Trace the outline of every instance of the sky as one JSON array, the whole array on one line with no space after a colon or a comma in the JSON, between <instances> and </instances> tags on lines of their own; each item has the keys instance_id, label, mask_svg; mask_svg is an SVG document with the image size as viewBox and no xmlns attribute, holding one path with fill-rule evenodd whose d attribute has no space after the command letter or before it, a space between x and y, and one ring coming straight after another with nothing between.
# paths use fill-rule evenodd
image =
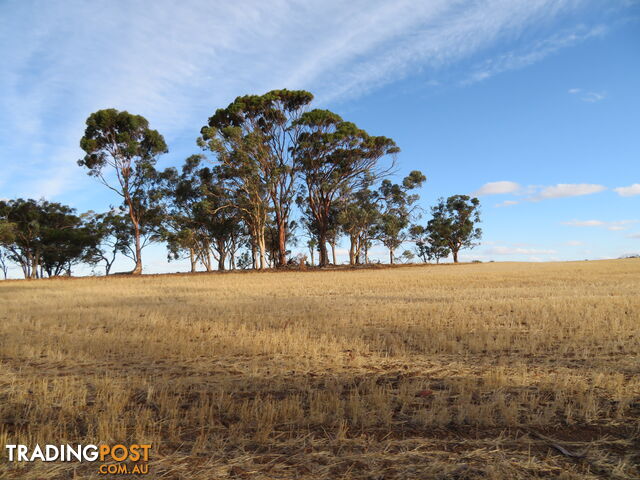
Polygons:
<instances>
[{"instance_id":1,"label":"sky","mask_svg":"<svg viewBox=\"0 0 640 480\"><path fill-rule=\"evenodd\" d=\"M0 0L0 198L43 198L71 205L79 211L104 211L117 202L113 194L76 165L83 152L78 148L87 115L101 108L115 108L142 115L165 136L170 152L159 159L158 167L179 166L187 156L200 152L194 140L210 115L240 95L264 93L275 88L306 89L315 95L314 106L333 110L372 134L392 137L401 148L395 180L418 168L428 177L420 191L425 223L431 206L440 198L459 193L479 196L482 206L483 243L461 255L461 260L542 261L612 258L640 251L640 1L564 0L298 1L288 0L231 2L191 0L181 1L56 1ZM167 263L165 248L158 244L145 253L145 272L185 271L186 262ZM374 253L386 260L384 249L377 247ZM338 250L344 261L346 249Z\"/></svg>"}]
</instances>

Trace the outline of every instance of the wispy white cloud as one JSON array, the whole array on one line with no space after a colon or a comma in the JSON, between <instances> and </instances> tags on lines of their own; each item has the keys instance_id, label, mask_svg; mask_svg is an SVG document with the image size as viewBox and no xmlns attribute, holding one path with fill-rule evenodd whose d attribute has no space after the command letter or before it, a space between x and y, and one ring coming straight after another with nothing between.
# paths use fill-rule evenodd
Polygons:
<instances>
[{"instance_id":1,"label":"wispy white cloud","mask_svg":"<svg viewBox=\"0 0 640 480\"><path fill-rule=\"evenodd\" d=\"M542 186L530 185L525 187L515 182L509 181L498 181L486 183L472 193L472 195L479 196L502 194L511 194L521 197L521 200L506 200L495 205L497 207L502 207L515 205L524 201L536 202L541 200L579 196L588 195L601 192L608 188L598 184L559 184L548 186Z\"/></svg>"},{"instance_id":2,"label":"wispy white cloud","mask_svg":"<svg viewBox=\"0 0 640 480\"><path fill-rule=\"evenodd\" d=\"M558 33L528 45L526 49L522 50L511 51L493 58L486 60L476 67L476 68L466 79L461 82L464 85L479 82L506 71L522 68L537 62L561 49L584 41L592 37L599 36L606 32L606 27L598 25L594 27L588 28L581 26L580 28ZM571 91L577 89L572 89L569 93L578 93Z\"/></svg>"},{"instance_id":3,"label":"wispy white cloud","mask_svg":"<svg viewBox=\"0 0 640 480\"><path fill-rule=\"evenodd\" d=\"M485 253L489 255L549 255L556 254L558 251L551 249L521 248L522 247L495 246L485 250Z\"/></svg>"},{"instance_id":4,"label":"wispy white cloud","mask_svg":"<svg viewBox=\"0 0 640 480\"><path fill-rule=\"evenodd\" d=\"M640 239L640 232L636 233L635 233L627 235L627 238L638 239Z\"/></svg>"},{"instance_id":5,"label":"wispy white cloud","mask_svg":"<svg viewBox=\"0 0 640 480\"><path fill-rule=\"evenodd\" d=\"M479 196L500 194L515 193L522 189L518 183L510 181L497 181L493 182L486 183L477 190L471 193L472 196Z\"/></svg>"},{"instance_id":6,"label":"wispy white cloud","mask_svg":"<svg viewBox=\"0 0 640 480\"><path fill-rule=\"evenodd\" d=\"M573 221L563 222L564 225L584 227L598 227L605 226L606 224L607 223L599 220L588 220L584 221L572 220Z\"/></svg>"},{"instance_id":7,"label":"wispy white cloud","mask_svg":"<svg viewBox=\"0 0 640 480\"><path fill-rule=\"evenodd\" d=\"M520 203L519 201L513 200L506 200L504 201L499 203L494 206L497 207L504 207L516 205Z\"/></svg>"},{"instance_id":8,"label":"wispy white cloud","mask_svg":"<svg viewBox=\"0 0 640 480\"><path fill-rule=\"evenodd\" d=\"M592 103L598 102L606 98L606 92L587 91L583 89L577 88L572 88L568 90L569 94L578 96L581 100L585 102Z\"/></svg>"},{"instance_id":9,"label":"wispy white cloud","mask_svg":"<svg viewBox=\"0 0 640 480\"><path fill-rule=\"evenodd\" d=\"M604 228L611 231L619 231L628 229L631 224L638 223L638 220L626 220L612 221L590 220L570 220L572 221L562 222L563 225L578 227L595 227Z\"/></svg>"},{"instance_id":10,"label":"wispy white cloud","mask_svg":"<svg viewBox=\"0 0 640 480\"><path fill-rule=\"evenodd\" d=\"M619 187L612 189L621 196L626 197L638 195L640 195L640 183L636 183L626 187Z\"/></svg>"},{"instance_id":11,"label":"wispy white cloud","mask_svg":"<svg viewBox=\"0 0 640 480\"><path fill-rule=\"evenodd\" d=\"M170 142L192 140L213 110L228 103L235 95L263 92L273 88L305 88L315 92L321 105L364 94L378 87L422 71L435 72L464 63L480 65L476 73L484 78L529 64L603 31L597 26L586 27L573 18L587 0L473 0L416 2L405 0L397 2L358 0L346 4L337 0L318 2L279 1L230 3L193 0L177 3L167 0L157 0L151 9L148 2L128 2L126 8L104 0L89 2L70 0L63 3L3 2L0 6L0 57L3 61L0 83L0 158L21 158L21 163L6 168L2 181L13 194L36 196L75 188L90 191L91 180L84 177L74 164L81 154L77 146L87 114L100 108L113 107L143 114ZM575 26L559 33L553 26L557 19L570 19ZM25 171L39 172L31 177Z\"/></svg>"},{"instance_id":12,"label":"wispy white cloud","mask_svg":"<svg viewBox=\"0 0 640 480\"><path fill-rule=\"evenodd\" d=\"M606 190L606 187L598 184L559 184L542 188L538 193L530 199L534 201L546 199L572 197L593 194Z\"/></svg>"},{"instance_id":13,"label":"wispy white cloud","mask_svg":"<svg viewBox=\"0 0 640 480\"><path fill-rule=\"evenodd\" d=\"M584 242L575 240L573 240L565 242L565 245L570 246L580 246L584 245Z\"/></svg>"},{"instance_id":14,"label":"wispy white cloud","mask_svg":"<svg viewBox=\"0 0 640 480\"><path fill-rule=\"evenodd\" d=\"M605 99L606 97L606 93L604 92L587 92L582 98L582 100L589 103L593 103L598 102Z\"/></svg>"}]
</instances>

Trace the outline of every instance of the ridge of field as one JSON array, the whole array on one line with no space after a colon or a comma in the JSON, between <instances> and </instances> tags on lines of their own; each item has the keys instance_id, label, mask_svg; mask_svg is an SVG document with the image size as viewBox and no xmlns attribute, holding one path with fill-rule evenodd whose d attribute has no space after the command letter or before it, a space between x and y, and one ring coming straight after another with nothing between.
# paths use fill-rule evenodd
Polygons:
<instances>
[{"instance_id":1,"label":"ridge of field","mask_svg":"<svg viewBox=\"0 0 640 480\"><path fill-rule=\"evenodd\" d=\"M574 479L640 477L640 259L554 263L502 263L403 267L390 269L125 277L0 282L0 444L153 443L149 477L173 479L246 478L257 479L555 478ZM30 479L101 478L94 463L8 463L3 451L0 455L0 478Z\"/></svg>"}]
</instances>

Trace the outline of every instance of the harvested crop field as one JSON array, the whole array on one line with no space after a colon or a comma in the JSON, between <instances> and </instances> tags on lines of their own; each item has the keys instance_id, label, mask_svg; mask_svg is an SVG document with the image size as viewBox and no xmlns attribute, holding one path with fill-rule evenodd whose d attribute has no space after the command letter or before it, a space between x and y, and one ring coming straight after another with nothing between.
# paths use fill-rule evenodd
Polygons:
<instances>
[{"instance_id":1,"label":"harvested crop field","mask_svg":"<svg viewBox=\"0 0 640 480\"><path fill-rule=\"evenodd\" d=\"M152 443L149 474L138 478L187 479L247 478L254 479L418 479L640 478L640 259L530 264L508 263L402 267L381 269L173 275L0 282L0 444ZM0 479L102 478L95 463L9 463L2 451Z\"/></svg>"}]
</instances>

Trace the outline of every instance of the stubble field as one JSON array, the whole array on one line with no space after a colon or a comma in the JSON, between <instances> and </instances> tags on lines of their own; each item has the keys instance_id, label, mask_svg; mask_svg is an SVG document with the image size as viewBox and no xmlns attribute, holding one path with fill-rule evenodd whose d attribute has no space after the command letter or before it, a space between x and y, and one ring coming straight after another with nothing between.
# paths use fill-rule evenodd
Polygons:
<instances>
[{"instance_id":1,"label":"stubble field","mask_svg":"<svg viewBox=\"0 0 640 480\"><path fill-rule=\"evenodd\" d=\"M326 271L207 274L0 282L0 444L152 443L149 479L409 479L640 478L640 260L534 264L506 263ZM0 479L105 478L92 463L8 463L5 452L0 452Z\"/></svg>"}]
</instances>

